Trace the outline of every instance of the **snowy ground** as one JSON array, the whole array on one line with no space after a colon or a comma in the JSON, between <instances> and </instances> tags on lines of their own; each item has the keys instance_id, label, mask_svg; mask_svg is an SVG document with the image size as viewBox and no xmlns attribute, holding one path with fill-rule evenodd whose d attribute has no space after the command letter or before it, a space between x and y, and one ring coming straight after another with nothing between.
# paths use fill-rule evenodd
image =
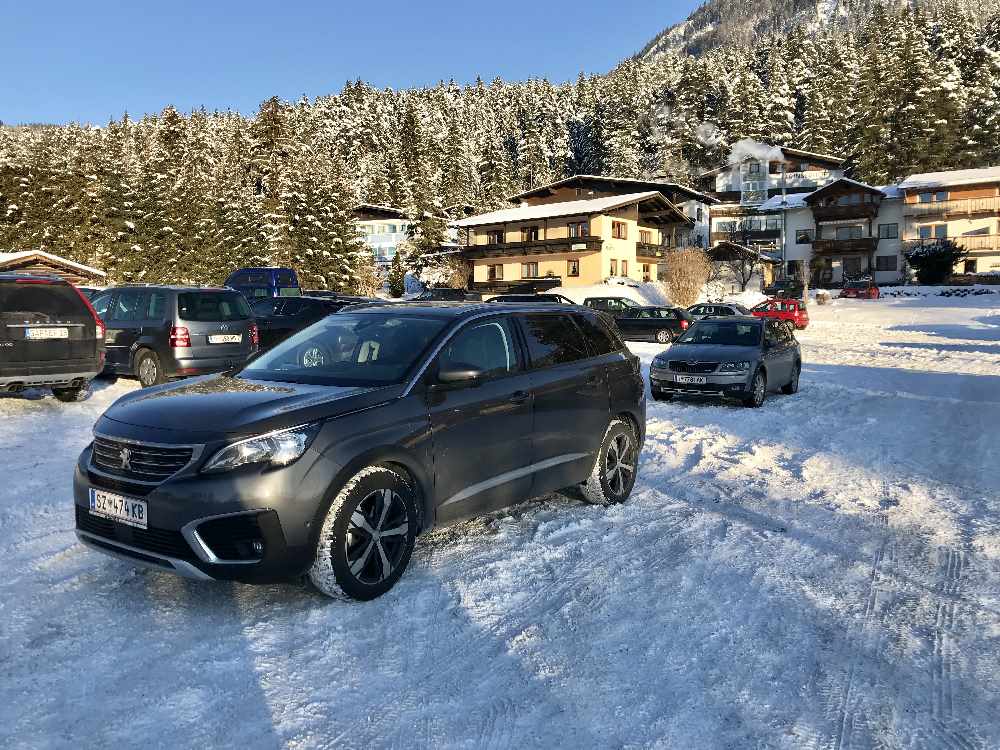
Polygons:
<instances>
[{"instance_id":1,"label":"snowy ground","mask_svg":"<svg viewBox=\"0 0 1000 750\"><path fill-rule=\"evenodd\" d=\"M141 572L75 545L70 510L70 469L96 415L132 383L105 384L86 404L66 405L51 400L0 399L0 432L5 480L0 487L0 747L404 747L499 748L531 746L705 748L1000 748L1000 296L962 299L899 299L811 306L812 326L801 337L806 364L799 395L771 397L760 411L712 403L652 404L639 484L629 504L607 510L553 498L533 502L509 515L442 530L421 540L409 571L392 593L365 605L326 601L295 585L264 587L190 582L159 573ZM656 346L636 345L647 366Z\"/></svg>"}]
</instances>

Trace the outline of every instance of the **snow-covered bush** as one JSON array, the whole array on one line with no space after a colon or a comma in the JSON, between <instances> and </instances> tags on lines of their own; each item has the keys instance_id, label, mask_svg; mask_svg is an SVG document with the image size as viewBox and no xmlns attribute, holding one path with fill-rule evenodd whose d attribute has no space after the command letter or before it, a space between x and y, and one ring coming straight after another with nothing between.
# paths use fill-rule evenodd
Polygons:
<instances>
[{"instance_id":1,"label":"snow-covered bush","mask_svg":"<svg viewBox=\"0 0 1000 750\"><path fill-rule=\"evenodd\" d=\"M950 239L938 239L932 242L922 243L904 252L907 263L914 269L919 283L926 285L943 283L952 275L954 267L968 256L968 251Z\"/></svg>"}]
</instances>

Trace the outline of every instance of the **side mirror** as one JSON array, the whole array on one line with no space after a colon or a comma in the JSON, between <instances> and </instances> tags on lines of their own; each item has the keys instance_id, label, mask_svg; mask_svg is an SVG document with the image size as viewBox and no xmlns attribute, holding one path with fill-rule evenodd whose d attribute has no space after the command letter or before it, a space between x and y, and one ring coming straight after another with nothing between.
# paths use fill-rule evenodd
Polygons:
<instances>
[{"instance_id":1,"label":"side mirror","mask_svg":"<svg viewBox=\"0 0 1000 750\"><path fill-rule=\"evenodd\" d=\"M441 369L438 373L437 379L440 384L451 386L460 386L477 384L483 374L483 370L468 365L458 364L445 369Z\"/></svg>"}]
</instances>

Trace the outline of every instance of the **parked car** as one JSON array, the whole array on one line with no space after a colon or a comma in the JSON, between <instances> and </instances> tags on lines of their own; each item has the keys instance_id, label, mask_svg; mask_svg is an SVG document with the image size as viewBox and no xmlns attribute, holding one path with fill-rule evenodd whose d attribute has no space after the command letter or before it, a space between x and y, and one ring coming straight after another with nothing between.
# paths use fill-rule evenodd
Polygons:
<instances>
[{"instance_id":1,"label":"parked car","mask_svg":"<svg viewBox=\"0 0 1000 750\"><path fill-rule=\"evenodd\" d=\"M445 287L436 287L426 289L411 299L414 301L481 301L482 298L481 294L472 292L466 289L460 289Z\"/></svg>"},{"instance_id":2,"label":"parked car","mask_svg":"<svg viewBox=\"0 0 1000 750\"><path fill-rule=\"evenodd\" d=\"M82 292L58 277L32 274L0 273L0 391L17 392L29 387L48 387L59 401L69 402L78 400L86 394L90 382L104 367L104 326L90 302Z\"/></svg>"},{"instance_id":3,"label":"parked car","mask_svg":"<svg viewBox=\"0 0 1000 750\"><path fill-rule=\"evenodd\" d=\"M334 299L347 304L377 302L382 301L376 298L353 295L347 295L328 290L306 290L302 292L302 296L315 297L319 297L329 299Z\"/></svg>"},{"instance_id":4,"label":"parked car","mask_svg":"<svg viewBox=\"0 0 1000 750\"><path fill-rule=\"evenodd\" d=\"M295 270L289 268L243 268L233 272L225 281L225 286L235 289L243 294L248 301L263 297L277 297L300 296L301 291Z\"/></svg>"},{"instance_id":5,"label":"parked car","mask_svg":"<svg viewBox=\"0 0 1000 750\"><path fill-rule=\"evenodd\" d=\"M880 290L873 280L869 279L862 279L846 281L838 297L842 298L871 299L880 299Z\"/></svg>"},{"instance_id":6,"label":"parked car","mask_svg":"<svg viewBox=\"0 0 1000 750\"><path fill-rule=\"evenodd\" d=\"M606 312L616 318L621 315L627 310L642 307L641 304L629 298L621 297L590 297L585 299L583 304L588 307Z\"/></svg>"},{"instance_id":7,"label":"parked car","mask_svg":"<svg viewBox=\"0 0 1000 750\"><path fill-rule=\"evenodd\" d=\"M325 316L339 311L350 303L342 300L303 296L287 298L271 298L258 300L250 305L259 330L259 346L261 350L269 349L292 334L314 323Z\"/></svg>"},{"instance_id":8,"label":"parked car","mask_svg":"<svg viewBox=\"0 0 1000 750\"><path fill-rule=\"evenodd\" d=\"M497 306L400 303L329 315L236 371L158 387L153 398L139 391L124 395L96 422L93 442L80 455L73 480L77 534L82 543L137 564L199 578L263 582L307 576L319 590L332 596L371 599L389 590L405 571L418 533L566 487L594 504L620 503L631 494L645 431L645 402L639 364L601 315L578 308L556 311L551 304Z\"/></svg>"},{"instance_id":9,"label":"parked car","mask_svg":"<svg viewBox=\"0 0 1000 750\"><path fill-rule=\"evenodd\" d=\"M777 279L771 284L763 288L763 293L769 297L773 298L792 299L802 299L805 289L804 284L798 280L793 278Z\"/></svg>"},{"instance_id":10,"label":"parked car","mask_svg":"<svg viewBox=\"0 0 1000 750\"><path fill-rule=\"evenodd\" d=\"M688 328L694 320L687 311L679 307L661 306L646 306L644 307L628 307L622 314L615 318L615 324L624 339L669 343L674 340Z\"/></svg>"},{"instance_id":11,"label":"parked car","mask_svg":"<svg viewBox=\"0 0 1000 750\"><path fill-rule=\"evenodd\" d=\"M540 294L503 294L490 298L487 302L496 303L515 303L548 303L575 304L573 301L562 295L553 293L542 293Z\"/></svg>"},{"instance_id":12,"label":"parked car","mask_svg":"<svg viewBox=\"0 0 1000 750\"><path fill-rule=\"evenodd\" d=\"M753 307L751 312L754 316L777 320L784 321L796 329L801 330L806 328L810 322L806 304L800 300L792 299L769 299Z\"/></svg>"},{"instance_id":13,"label":"parked car","mask_svg":"<svg viewBox=\"0 0 1000 750\"><path fill-rule=\"evenodd\" d=\"M219 288L150 285L146 286L126 286L109 289L93 300L94 307L106 326L107 355L105 373L135 376L143 387L161 384L171 378L217 372L240 366L258 349L259 332L248 303L242 294L231 289Z\"/></svg>"},{"instance_id":14,"label":"parked car","mask_svg":"<svg viewBox=\"0 0 1000 750\"><path fill-rule=\"evenodd\" d=\"M735 303L717 303L698 303L687 308L688 313L696 320L708 317L735 316L742 316L751 315L750 310L743 306Z\"/></svg>"},{"instance_id":15,"label":"parked car","mask_svg":"<svg viewBox=\"0 0 1000 750\"><path fill-rule=\"evenodd\" d=\"M764 402L767 392L778 389L787 394L797 393L801 368L801 355L798 343L787 326L775 320L764 320L750 315L700 320L692 325L669 349L654 358L650 370L651 393L655 400L668 400L676 395L719 396L739 399L747 406L758 407Z\"/></svg>"}]
</instances>

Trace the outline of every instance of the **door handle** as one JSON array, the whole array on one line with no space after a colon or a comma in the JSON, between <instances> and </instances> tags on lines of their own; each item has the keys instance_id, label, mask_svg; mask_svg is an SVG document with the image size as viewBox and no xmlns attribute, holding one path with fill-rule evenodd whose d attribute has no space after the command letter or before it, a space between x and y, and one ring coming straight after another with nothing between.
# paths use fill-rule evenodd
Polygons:
<instances>
[{"instance_id":1,"label":"door handle","mask_svg":"<svg viewBox=\"0 0 1000 750\"><path fill-rule=\"evenodd\" d=\"M530 394L526 391L520 390L522 391L516 391L509 397L509 401L513 403L518 403L518 404L526 402L530 398Z\"/></svg>"}]
</instances>

